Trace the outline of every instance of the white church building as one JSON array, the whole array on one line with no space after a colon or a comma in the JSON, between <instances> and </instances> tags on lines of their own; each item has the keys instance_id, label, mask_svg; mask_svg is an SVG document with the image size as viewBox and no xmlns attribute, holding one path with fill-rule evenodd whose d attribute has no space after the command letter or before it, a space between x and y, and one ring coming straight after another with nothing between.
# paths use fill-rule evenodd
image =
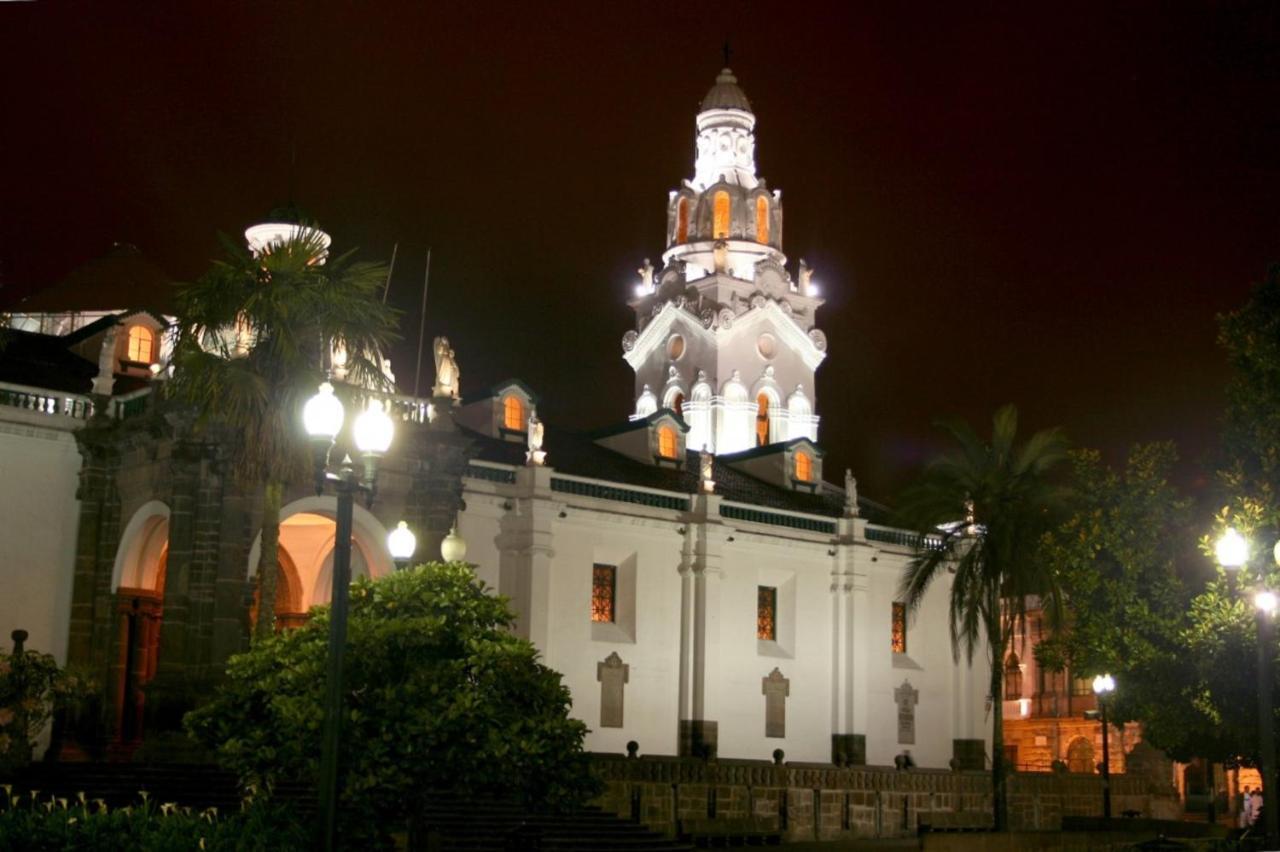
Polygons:
<instances>
[{"instance_id":1,"label":"white church building","mask_svg":"<svg viewBox=\"0 0 1280 852\"><path fill-rule=\"evenodd\" d=\"M755 114L732 72L721 71L696 116L694 175L668 194L666 243L660 270L644 263L631 300L637 323L622 335L622 356L635 373L634 407L612 428L592 432L536 420L537 392L515 378L484 392L462 386L464 402L391 398L403 425L386 460L377 504L356 514L356 571L377 576L394 570L384 536L399 521L428 524L431 480L416 453L446 428L460 455L450 510L479 578L512 601L520 632L565 679L592 752L623 752L633 740L641 753L771 760L780 749L788 762L889 765L907 750L919 767L983 768L990 747L987 661L953 659L948 627L949 577L936 582L918 613L908 614L896 595L917 540L887 525L885 507L858 496L852 475L823 470L815 376L828 348L816 316L823 303L802 261L793 275L782 251L783 200L755 171ZM9 472L1 505L16 511L36 497L59 539L5 535L0 583L11 590L42 576L43 590L0 599L0 631L27 627L35 644L109 674L118 738L137 737L145 685L165 666L167 636L180 629L189 663L215 669L246 642L257 537L215 466L184 454L162 428L144 429L148 363L162 364L163 317L122 303L114 313L120 334L55 321L56 310L16 314L24 347L63 346L90 365L75 385L0 374L0 458ZM311 604L326 601L334 505L304 482L289 488L282 513L280 623L297 624ZM81 433L94 409L118 421L111 453ZM438 537L420 536L419 560L438 558ZM111 349L104 355L76 350L92 339ZM193 546L178 536L206 536L218 546Z\"/></svg>"}]
</instances>

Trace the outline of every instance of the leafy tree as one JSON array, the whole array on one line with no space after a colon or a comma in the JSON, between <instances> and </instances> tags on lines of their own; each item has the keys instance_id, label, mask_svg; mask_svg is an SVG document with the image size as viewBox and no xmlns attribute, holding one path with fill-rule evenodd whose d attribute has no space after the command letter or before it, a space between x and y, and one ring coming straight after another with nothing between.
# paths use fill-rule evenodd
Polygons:
<instances>
[{"instance_id":1,"label":"leafy tree","mask_svg":"<svg viewBox=\"0 0 1280 852\"><path fill-rule=\"evenodd\" d=\"M26 765L30 760L35 741L58 709L74 707L94 688L87 678L61 668L52 655L24 649L21 653L0 652L0 775Z\"/></svg>"},{"instance_id":2,"label":"leafy tree","mask_svg":"<svg viewBox=\"0 0 1280 852\"><path fill-rule=\"evenodd\" d=\"M949 615L952 648L957 660L962 652L971 660L977 647L984 644L990 665L993 736L992 762L994 827L1002 831L1007 825L1006 783L1002 743L1003 660L1016 631L1025 623L1027 598L1036 596L1047 611L1057 613L1059 598L1056 577L1039 557L1044 535L1051 527L1062 500L1062 490L1049 480L1052 470L1066 459L1067 443L1059 430L1038 431L1024 443L1017 443L1017 411L1010 405L995 412L990 442L985 441L963 422L942 423L955 448L931 461L919 479L902 495L901 521L921 533L922 547L910 562L900 584L900 595L912 611L918 610L931 584L952 570Z\"/></svg>"},{"instance_id":3,"label":"leafy tree","mask_svg":"<svg viewBox=\"0 0 1280 852\"><path fill-rule=\"evenodd\" d=\"M183 286L177 295L180 332L175 348L172 394L197 412L201 426L222 430L238 479L258 489L261 496L261 553L258 569L261 594L255 633L260 637L272 631L278 566L279 517L284 482L307 472L306 440L299 422L300 407L316 390L330 346L346 353L348 381L368 388L386 387L379 359L396 337L396 313L378 298L387 274L382 264L355 261L351 252L325 260L321 233L303 228L291 239L273 244L256 255L225 238L226 258L217 262L195 283Z\"/></svg>"},{"instance_id":4,"label":"leafy tree","mask_svg":"<svg viewBox=\"0 0 1280 852\"><path fill-rule=\"evenodd\" d=\"M504 599L488 595L465 563L432 563L373 581L360 579L352 585L340 761L342 828L352 846L386 841L387 828L409 816L422 794L433 789L514 793L529 803L561 804L579 802L595 790L582 744L586 726L567 717L571 699L558 674L539 663L533 646L509 633L514 617ZM329 621L329 607L316 607L307 625L263 639L229 662L227 679L215 701L187 716L188 729L246 782L267 790L278 779L308 779L318 776Z\"/></svg>"}]
</instances>

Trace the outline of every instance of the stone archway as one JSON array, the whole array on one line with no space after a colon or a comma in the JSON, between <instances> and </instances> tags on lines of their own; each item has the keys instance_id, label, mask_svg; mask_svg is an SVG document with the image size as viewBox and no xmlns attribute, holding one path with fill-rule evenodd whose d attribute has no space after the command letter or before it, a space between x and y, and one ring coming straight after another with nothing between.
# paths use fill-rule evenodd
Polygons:
<instances>
[{"instance_id":1,"label":"stone archway","mask_svg":"<svg viewBox=\"0 0 1280 852\"><path fill-rule=\"evenodd\" d=\"M169 527L169 507L158 501L151 501L137 510L122 534L113 571L112 585L118 621L117 653L112 664L112 698L115 710L114 740L128 750L142 738L146 686L155 676L161 650L159 645L167 567Z\"/></svg>"},{"instance_id":2,"label":"stone archway","mask_svg":"<svg viewBox=\"0 0 1280 852\"><path fill-rule=\"evenodd\" d=\"M1091 774L1095 772L1094 750L1092 742L1084 737L1077 737L1069 742L1066 755L1068 770L1073 773L1080 773Z\"/></svg>"}]
</instances>

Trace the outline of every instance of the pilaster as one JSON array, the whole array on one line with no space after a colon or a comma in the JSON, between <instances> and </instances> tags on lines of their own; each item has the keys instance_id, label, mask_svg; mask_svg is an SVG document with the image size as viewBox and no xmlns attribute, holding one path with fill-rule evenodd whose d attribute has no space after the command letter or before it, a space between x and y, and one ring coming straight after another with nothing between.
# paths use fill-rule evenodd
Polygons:
<instances>
[{"instance_id":1,"label":"pilaster","mask_svg":"<svg viewBox=\"0 0 1280 852\"><path fill-rule=\"evenodd\" d=\"M679 748L681 755L713 758L717 755L719 702L718 678L720 671L721 647L720 608L723 552L728 531L720 520L719 507L721 497L713 494L697 494L692 497L692 511L686 524L681 566L681 623Z\"/></svg>"}]
</instances>

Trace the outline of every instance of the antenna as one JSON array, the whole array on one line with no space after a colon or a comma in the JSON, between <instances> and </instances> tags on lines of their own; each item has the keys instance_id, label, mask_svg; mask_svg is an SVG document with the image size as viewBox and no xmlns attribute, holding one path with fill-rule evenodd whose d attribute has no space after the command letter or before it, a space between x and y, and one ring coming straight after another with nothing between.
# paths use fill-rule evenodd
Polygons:
<instances>
[{"instance_id":1,"label":"antenna","mask_svg":"<svg viewBox=\"0 0 1280 852\"><path fill-rule=\"evenodd\" d=\"M386 304L388 294L397 254L398 248L398 241L393 247L393 251L389 266L382 299L382 303Z\"/></svg>"},{"instance_id":2,"label":"antenna","mask_svg":"<svg viewBox=\"0 0 1280 852\"><path fill-rule=\"evenodd\" d=\"M425 316L431 257L431 250L429 246L427 256L421 302L419 335L414 390L414 396L416 399L419 395L422 353L424 338Z\"/></svg>"},{"instance_id":3,"label":"antenna","mask_svg":"<svg viewBox=\"0 0 1280 852\"><path fill-rule=\"evenodd\" d=\"M729 41L727 38L723 44L723 49L724 67L728 68L730 65L731 50Z\"/></svg>"}]
</instances>

